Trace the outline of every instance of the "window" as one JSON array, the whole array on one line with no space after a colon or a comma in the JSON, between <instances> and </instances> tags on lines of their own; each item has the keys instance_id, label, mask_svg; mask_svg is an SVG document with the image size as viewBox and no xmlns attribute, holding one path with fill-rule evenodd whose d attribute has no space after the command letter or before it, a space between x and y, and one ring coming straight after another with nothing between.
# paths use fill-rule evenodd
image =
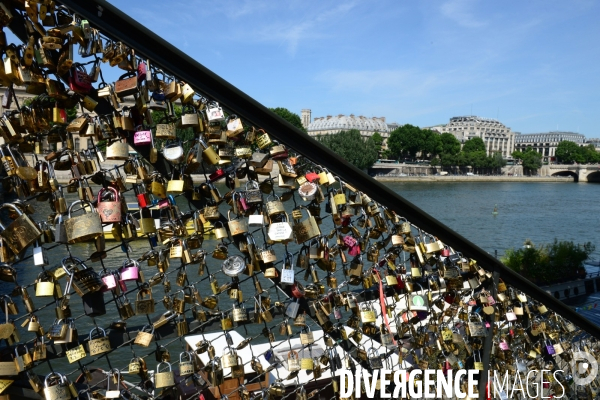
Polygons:
<instances>
[{"instance_id":1,"label":"window","mask_svg":"<svg viewBox=\"0 0 600 400\"><path fill-rule=\"evenodd\" d=\"M75 151L79 151L80 149L80 140L81 139L78 138L74 139L74 143Z\"/></svg>"}]
</instances>

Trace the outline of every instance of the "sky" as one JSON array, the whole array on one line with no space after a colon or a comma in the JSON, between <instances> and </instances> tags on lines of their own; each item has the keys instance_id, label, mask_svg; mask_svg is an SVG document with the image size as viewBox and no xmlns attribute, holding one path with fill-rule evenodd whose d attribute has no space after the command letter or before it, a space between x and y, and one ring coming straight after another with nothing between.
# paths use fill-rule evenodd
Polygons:
<instances>
[{"instance_id":1,"label":"sky","mask_svg":"<svg viewBox=\"0 0 600 400\"><path fill-rule=\"evenodd\" d=\"M270 107L284 107L298 114L305 108L311 109L313 118L328 115L351 114L386 118L387 122L408 123L422 127L447 123L452 116L471 115L497 119L517 132L533 133L557 130L578 132L590 137L600 137L600 40L600 2L583 0L557 1L493 1L471 0L425 1L334 1L292 0L288 1L242 0L203 1L195 0L146 0L142 2L127 0L109 0L116 6L264 105Z\"/></svg>"}]
</instances>

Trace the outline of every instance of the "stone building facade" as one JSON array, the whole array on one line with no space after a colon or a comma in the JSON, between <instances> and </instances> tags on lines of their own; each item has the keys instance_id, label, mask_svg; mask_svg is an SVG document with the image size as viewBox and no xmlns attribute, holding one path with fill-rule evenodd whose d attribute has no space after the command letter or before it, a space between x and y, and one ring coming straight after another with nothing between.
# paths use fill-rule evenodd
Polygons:
<instances>
[{"instance_id":1,"label":"stone building facade","mask_svg":"<svg viewBox=\"0 0 600 400\"><path fill-rule=\"evenodd\" d=\"M475 116L462 116L458 117L452 117L448 123L444 125L438 125L426 128L442 133L451 133L463 144L468 140L475 137L479 137L484 141L486 148L486 153L489 155L496 152L501 152L503 158L510 158L515 148L515 132L497 120Z\"/></svg>"},{"instance_id":2,"label":"stone building facade","mask_svg":"<svg viewBox=\"0 0 600 400\"><path fill-rule=\"evenodd\" d=\"M340 131L355 129L359 131L363 137L370 137L377 131L384 139L388 138L391 131L391 127L398 127L397 123L387 124L385 117L373 117L355 116L354 114L346 115L340 114L336 116L317 117L312 120L310 109L303 109L301 113L301 120L309 135L314 136L335 134Z\"/></svg>"},{"instance_id":3,"label":"stone building facade","mask_svg":"<svg viewBox=\"0 0 600 400\"><path fill-rule=\"evenodd\" d=\"M565 140L575 142L580 146L584 146L586 139L584 135L572 132L566 132L553 131L545 133L517 134L515 137L515 150L522 151L529 147L543 155L547 162L546 158L555 156L557 147L560 142Z\"/></svg>"}]
</instances>

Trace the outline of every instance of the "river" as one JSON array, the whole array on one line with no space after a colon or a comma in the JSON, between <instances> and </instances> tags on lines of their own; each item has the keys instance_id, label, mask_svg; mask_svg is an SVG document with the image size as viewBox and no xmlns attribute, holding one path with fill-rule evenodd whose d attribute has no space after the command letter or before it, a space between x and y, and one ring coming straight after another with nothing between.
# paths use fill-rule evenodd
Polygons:
<instances>
[{"instance_id":1,"label":"river","mask_svg":"<svg viewBox=\"0 0 600 400\"><path fill-rule=\"evenodd\" d=\"M576 243L591 242L598 246L593 257L600 255L600 207L598 203L600 196L600 185L580 183L510 182L386 182L385 184L399 194L493 255L496 249L501 256L506 249L521 247L526 239L530 239L536 244L550 243L556 238L560 240L571 240ZM495 204L498 208L498 215L492 215Z\"/></svg>"}]
</instances>

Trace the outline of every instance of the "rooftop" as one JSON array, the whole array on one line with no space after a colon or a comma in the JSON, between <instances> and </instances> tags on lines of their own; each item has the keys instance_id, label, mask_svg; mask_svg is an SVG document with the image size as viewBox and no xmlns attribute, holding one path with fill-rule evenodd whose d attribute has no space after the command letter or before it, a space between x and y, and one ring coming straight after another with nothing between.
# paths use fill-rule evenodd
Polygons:
<instances>
[{"instance_id":1,"label":"rooftop","mask_svg":"<svg viewBox=\"0 0 600 400\"><path fill-rule=\"evenodd\" d=\"M388 126L385 121L385 117L374 117L370 118L363 116L356 116L353 114L347 115L340 114L336 116L317 117L308 125L307 130L308 132L333 130L345 130L356 129L362 131L370 131L384 133L388 133Z\"/></svg>"}]
</instances>

